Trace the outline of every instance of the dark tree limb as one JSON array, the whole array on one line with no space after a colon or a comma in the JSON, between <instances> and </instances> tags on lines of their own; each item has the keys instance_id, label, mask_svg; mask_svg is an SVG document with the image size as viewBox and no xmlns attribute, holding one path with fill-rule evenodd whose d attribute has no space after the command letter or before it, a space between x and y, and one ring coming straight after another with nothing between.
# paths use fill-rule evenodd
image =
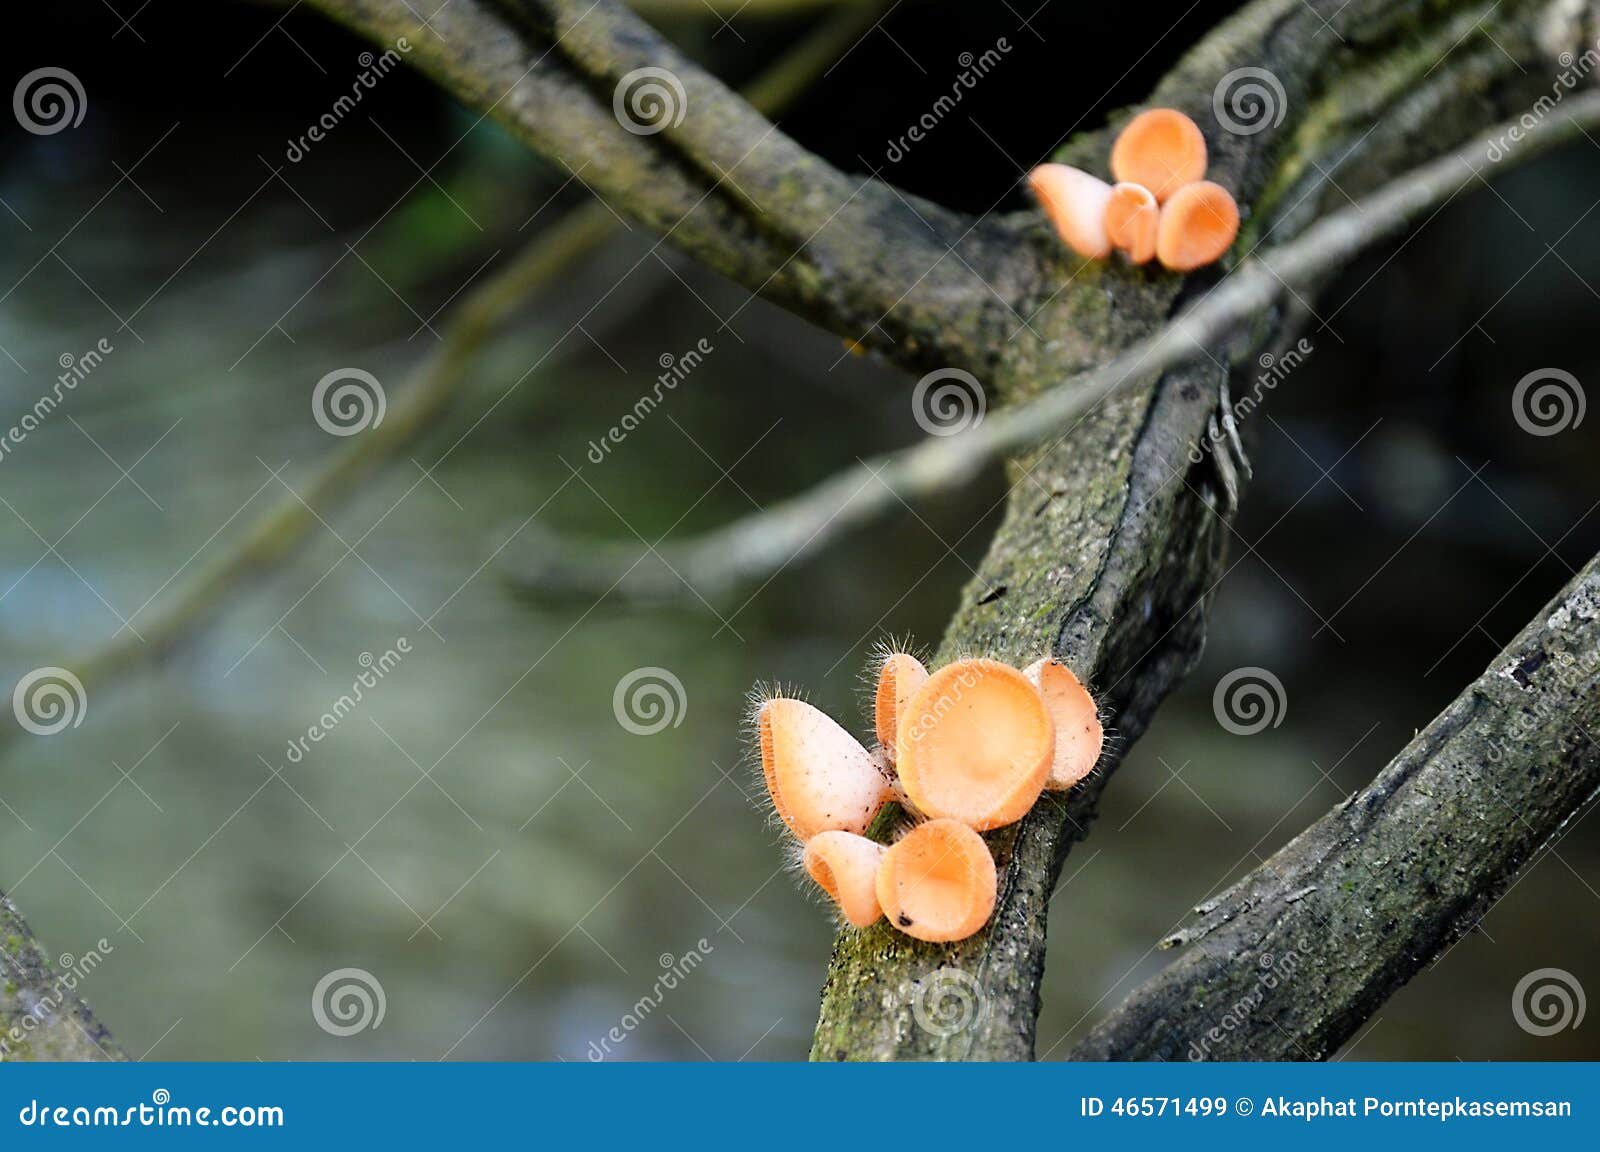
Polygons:
<instances>
[{"instance_id":1,"label":"dark tree limb","mask_svg":"<svg viewBox=\"0 0 1600 1152\"><path fill-rule=\"evenodd\" d=\"M1072 1053L1082 1059L1316 1059L1332 1054L1388 996L1478 923L1517 875L1537 861L1600 790L1600 749L1591 733L1600 730L1600 562L1597 557L1570 582L1469 687L1361 792L1342 803L1222 896L1201 906L1199 919L1167 943L1188 946L1182 957L1130 996Z\"/></svg>"},{"instance_id":2,"label":"dark tree limb","mask_svg":"<svg viewBox=\"0 0 1600 1152\"><path fill-rule=\"evenodd\" d=\"M940 659L973 650L1023 664L1048 649L1092 686L1118 739L1098 772L1061 802L1044 801L1019 824L988 836L1001 870L1000 900L989 928L968 941L944 947L920 944L883 927L840 934L824 991L814 1059L1031 1059L1050 901L1066 853L1087 832L1109 774L1166 693L1196 660L1203 635L1205 601L1218 574L1237 478L1220 452L1191 465L1190 450L1204 434L1230 354L1242 357L1285 336L1290 322L1267 307L1241 341L1211 349L1215 361L1178 369L1107 401L1053 446L1016 462L1009 511L943 642ZM1259 0L1198 44L1148 100L1181 108L1212 126L1211 98L1222 76L1239 67L1268 68L1284 87L1284 122L1247 136L1208 133L1216 177L1251 207L1246 248L1270 229L1275 239L1295 234L1328 209L1328 176L1353 196L1380 186L1396 173L1433 159L1484 126L1526 108L1548 85L1559 51L1579 51L1592 34L1571 18L1571 5L1522 4L1335 3ZM997 372L996 386L1011 401L1091 368L1161 325L1179 301L1179 285L1106 264L1024 310L1039 338L1018 335ZM930 975L955 968L978 1012L959 1032L922 1027L916 1009ZM1074 140L1059 158L1101 171L1110 133ZM1072 269L1063 268L1045 282L1064 285Z\"/></svg>"},{"instance_id":3,"label":"dark tree limb","mask_svg":"<svg viewBox=\"0 0 1600 1152\"><path fill-rule=\"evenodd\" d=\"M800 147L733 92L662 39L640 18L612 0L573 5L559 0L458 0L439 9L425 29L404 0L311 0L322 11L382 45L407 38L410 60L470 106L499 121L526 143L580 177L597 195L733 280L911 368L960 363L977 372L991 364L1007 304L1033 288L1036 265L1005 220L968 218L893 189L879 180L846 175ZM645 67L671 74L662 91L665 115L644 134L625 130L614 104L633 90L623 78Z\"/></svg>"}]
</instances>

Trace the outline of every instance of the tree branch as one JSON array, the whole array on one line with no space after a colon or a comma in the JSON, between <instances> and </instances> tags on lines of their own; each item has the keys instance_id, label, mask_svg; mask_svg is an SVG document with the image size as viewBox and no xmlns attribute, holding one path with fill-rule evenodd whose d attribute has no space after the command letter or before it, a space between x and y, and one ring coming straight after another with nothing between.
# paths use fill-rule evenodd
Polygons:
<instances>
[{"instance_id":1,"label":"tree branch","mask_svg":"<svg viewBox=\"0 0 1600 1152\"><path fill-rule=\"evenodd\" d=\"M821 1059L1024 1059L1032 1056L1049 904L1062 861L1093 820L1101 790L1124 748L1143 731L1159 701L1195 660L1203 636L1205 599L1218 575L1235 483L1220 452L1193 466L1188 454L1214 415L1225 368L1208 360L1142 379L1084 415L1065 438L1013 464L1014 491L1006 517L943 642L940 659L974 650L1022 664L1048 650L1091 685L1120 740L1096 773L1061 801L1041 803L1020 824L988 835L1002 876L998 909L985 932L953 946L922 945L883 927L839 935L825 991L812 1056ZM1473 132L1548 93L1557 52L1583 48L1581 23L1551 21L1552 7L1534 0L1488 4L1317 0L1257 0L1195 47L1151 96L1149 104L1183 108L1208 129L1218 123L1211 104L1223 78L1238 68L1267 69L1282 86L1281 119L1245 135L1208 130L1213 172L1250 209L1244 251L1268 234L1294 235L1327 209L1330 179L1356 196L1451 148ZM1076 274L1064 261L1046 295L1023 308L1029 327L1009 342L994 381L1002 397L1014 402L1095 366L1159 328L1175 308L1183 281L1110 263ZM982 1012L961 1032L930 1032L917 1024L919 982L948 967L963 973ZM1073 140L1057 158L1100 172L1119 115L1107 130ZM1286 316L1266 308L1230 351L1240 357L1284 335Z\"/></svg>"},{"instance_id":2,"label":"tree branch","mask_svg":"<svg viewBox=\"0 0 1600 1152\"><path fill-rule=\"evenodd\" d=\"M1200 920L1167 943L1192 946L1182 957L1124 1001L1072 1054L1080 1059L1319 1059L1333 1053L1386 998L1480 921L1516 876L1531 867L1600 791L1600 748L1589 733L1600 723L1600 563L1597 557L1568 584L1469 687L1361 792L1335 808L1224 895L1202 906Z\"/></svg>"},{"instance_id":3,"label":"tree branch","mask_svg":"<svg viewBox=\"0 0 1600 1152\"><path fill-rule=\"evenodd\" d=\"M586 543L547 536L531 538L511 570L510 581L526 591L591 594L611 590L627 598L648 600L693 594L712 598L820 550L835 538L911 500L963 484L991 458L1037 444L1135 382L1203 356L1253 318L1297 291L1311 291L1330 273L1370 247L1388 239L1482 180L1490 147L1517 131L1521 140L1493 175L1526 162L1600 123L1600 91L1573 98L1553 116L1525 130L1519 120L1503 122L1449 154L1393 180L1369 196L1321 219L1297 238L1244 261L1230 276L1158 331L1135 342L1100 367L1004 410L949 438L931 437L911 448L864 461L799 494L698 536L652 548L655 563L640 559L629 545Z\"/></svg>"},{"instance_id":4,"label":"tree branch","mask_svg":"<svg viewBox=\"0 0 1600 1152\"><path fill-rule=\"evenodd\" d=\"M422 26L404 0L311 0L329 15L382 45L405 36L412 49L406 56L447 89L583 180L596 194L739 283L911 367L961 362L978 371L993 355L992 335L1008 305L1034 288L1038 265L1002 220L973 220L896 191L880 181L846 176L806 151L655 33L643 20L611 0L576 5L560 0L455 0ZM659 121L627 99L652 80L657 85Z\"/></svg>"}]
</instances>

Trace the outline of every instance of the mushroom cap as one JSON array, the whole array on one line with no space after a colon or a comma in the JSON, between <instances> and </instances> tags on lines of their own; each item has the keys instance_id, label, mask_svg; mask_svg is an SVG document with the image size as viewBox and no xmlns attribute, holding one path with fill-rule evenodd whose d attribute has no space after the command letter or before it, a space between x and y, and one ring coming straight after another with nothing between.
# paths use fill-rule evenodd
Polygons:
<instances>
[{"instance_id":1,"label":"mushroom cap","mask_svg":"<svg viewBox=\"0 0 1600 1152\"><path fill-rule=\"evenodd\" d=\"M1196 123L1186 114L1172 108L1155 108L1139 114L1118 135L1111 152L1111 169L1117 181L1141 184L1150 190L1159 202L1164 203L1181 188L1204 177L1207 166L1207 151L1205 139Z\"/></svg>"},{"instance_id":2,"label":"mushroom cap","mask_svg":"<svg viewBox=\"0 0 1600 1152\"><path fill-rule=\"evenodd\" d=\"M1202 181L1184 186L1163 205L1157 233L1156 254L1162 265L1175 271L1188 272L1216 261L1231 247L1239 231L1239 211L1233 196L1219 185L1208 181Z\"/></svg>"},{"instance_id":3,"label":"mushroom cap","mask_svg":"<svg viewBox=\"0 0 1600 1152\"><path fill-rule=\"evenodd\" d=\"M1054 720L1055 750L1051 768L1045 786L1046 790L1062 790L1070 788L1089 774L1099 761L1103 746L1103 731L1095 701L1070 668L1047 657L1036 661L1023 671L1023 675L1038 688Z\"/></svg>"},{"instance_id":4,"label":"mushroom cap","mask_svg":"<svg viewBox=\"0 0 1600 1152\"><path fill-rule=\"evenodd\" d=\"M959 660L936 672L915 692L901 717L897 740L897 767L906 797L924 816L953 818L981 831L1016 822L1034 805L1048 776L1055 749L1053 720L1040 693L1018 670L992 659Z\"/></svg>"},{"instance_id":5,"label":"mushroom cap","mask_svg":"<svg viewBox=\"0 0 1600 1152\"><path fill-rule=\"evenodd\" d=\"M800 840L807 840L825 830L843 830L863 834L880 808L890 797L888 783L865 748L826 714L799 699L779 698L766 701L758 712L757 723L764 776L777 813Z\"/></svg>"},{"instance_id":6,"label":"mushroom cap","mask_svg":"<svg viewBox=\"0 0 1600 1152\"><path fill-rule=\"evenodd\" d=\"M867 838L847 831L831 830L819 833L804 843L803 863L810 877L835 900L846 920L856 928L866 928L883 916L876 888L876 877L886 848Z\"/></svg>"},{"instance_id":7,"label":"mushroom cap","mask_svg":"<svg viewBox=\"0 0 1600 1152\"><path fill-rule=\"evenodd\" d=\"M1110 186L1095 176L1066 165L1050 163L1038 166L1029 173L1027 182L1061 239L1080 255L1092 259L1104 258L1111 251L1104 227L1105 208L1111 194Z\"/></svg>"},{"instance_id":8,"label":"mushroom cap","mask_svg":"<svg viewBox=\"0 0 1600 1152\"><path fill-rule=\"evenodd\" d=\"M963 940L980 930L993 914L997 889L997 871L988 847L978 833L956 820L936 819L917 826L885 851L876 876L877 901L893 926L916 939L935 943Z\"/></svg>"},{"instance_id":9,"label":"mushroom cap","mask_svg":"<svg viewBox=\"0 0 1600 1152\"><path fill-rule=\"evenodd\" d=\"M891 652L884 659L880 669L875 698L875 725L878 739L893 763L899 717L913 694L928 678L928 671L917 659L905 653Z\"/></svg>"},{"instance_id":10,"label":"mushroom cap","mask_svg":"<svg viewBox=\"0 0 1600 1152\"><path fill-rule=\"evenodd\" d=\"M1153 193L1142 184L1118 183L1112 187L1112 195L1107 204L1104 225L1108 240L1116 248L1123 250L1135 264L1145 264L1154 257L1160 212L1158 203Z\"/></svg>"}]
</instances>

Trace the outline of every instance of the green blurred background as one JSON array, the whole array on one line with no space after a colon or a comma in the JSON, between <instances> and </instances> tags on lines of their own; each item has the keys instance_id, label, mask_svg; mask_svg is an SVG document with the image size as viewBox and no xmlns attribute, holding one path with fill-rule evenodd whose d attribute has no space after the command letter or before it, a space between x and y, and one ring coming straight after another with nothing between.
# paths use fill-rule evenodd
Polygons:
<instances>
[{"instance_id":1,"label":"green blurred background","mask_svg":"<svg viewBox=\"0 0 1600 1152\"><path fill-rule=\"evenodd\" d=\"M536 298L487 353L447 415L350 500L329 507L294 562L246 586L218 620L158 666L91 694L83 726L0 749L0 878L48 949L82 955L103 937L115 948L82 991L131 1054L170 1059L584 1059L675 959L707 942L708 958L620 1045L617 1059L795 1059L806 1054L832 935L829 913L795 880L740 737L751 684L779 679L863 731L862 675L871 648L890 634L932 648L982 552L1006 488L1000 471L839 540L823 554L705 605L519 599L504 576L553 533L650 543L722 524L918 435L906 379L710 274L635 227ZM407 72L386 76L330 138L290 165L284 149L348 87L364 47L308 11L248 4L123 6L131 26L95 6L27 13L12 72L62 65L83 79L89 110L77 129L37 138L6 122L0 142L0 425L11 425L50 384L60 359L107 339L115 350L0 466L0 654L7 683L138 627L259 515L343 446L310 418L311 387L336 367L370 370L395 397L459 297L586 197L583 189ZM1314 353L1246 428L1256 466L1202 664L1119 768L1094 834L1070 856L1055 904L1039 1055L1058 1059L1103 1010L1165 960L1152 947L1187 911L1369 779L1600 545L1594 424L1533 438L1509 417L1515 381L1547 365L1600 379L1590 334L1600 282L1600 149L1584 140L1453 204L1411 242L1372 253L1328 293ZM832 161L971 211L1021 207L1016 180L1069 127L1132 101L1232 4L1197 5L1135 65L1080 49L1111 31L1066 3L1038 11L904 0L781 123ZM1512 1020L1511 990L1526 971L1557 966L1600 988L1600 840L1580 820L1473 932L1385 1006L1346 1053L1357 1058L1568 1058L1594 1055L1593 1028L1537 1039ZM749 14L670 22L672 35L735 82L781 54L817 17ZM1245 664L1270 668L1286 686L1283 724L1248 738L1221 729L1211 708L1218 678ZM371 971L387 996L382 1027L339 1038L316 1026L309 1004L319 978L344 966ZM705 337L716 351L600 466L584 453L652 385L659 360ZM667 668L684 687L678 725L638 736L618 724L612 693L642 667ZM975 56L1004 36L1011 49L947 122L897 164L884 151ZM329 738L292 764L285 748L402 635L412 649Z\"/></svg>"}]
</instances>

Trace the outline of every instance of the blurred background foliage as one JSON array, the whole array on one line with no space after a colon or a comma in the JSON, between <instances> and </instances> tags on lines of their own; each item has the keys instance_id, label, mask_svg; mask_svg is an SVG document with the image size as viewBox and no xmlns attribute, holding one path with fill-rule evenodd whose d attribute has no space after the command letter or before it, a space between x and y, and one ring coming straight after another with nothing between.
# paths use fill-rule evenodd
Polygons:
<instances>
[{"instance_id":1,"label":"blurred background foliage","mask_svg":"<svg viewBox=\"0 0 1600 1152\"><path fill-rule=\"evenodd\" d=\"M613 1051L616 1058L799 1058L806 1053L832 934L828 913L793 880L739 736L746 691L779 679L863 730L860 675L873 645L891 634L931 648L982 551L1006 488L1001 471L838 541L828 552L710 606L531 601L508 594L501 564L547 532L652 541L718 525L916 436L906 379L707 273L634 227L537 297L484 356L449 412L351 500L325 508L307 546L163 663L92 693L84 725L52 738L21 737L0 755L0 877L48 948L82 954L103 936L116 948L83 991L129 1052L163 1058L584 1058L676 958L707 940L711 957ZM347 120L294 164L284 150L350 86L365 47L300 5L27 6L12 70L66 66L85 82L89 113L77 129L36 138L6 119L0 141L0 425L10 426L51 383L58 359L107 339L115 349L45 424L0 463L0 651L7 682L136 628L253 519L342 447L310 419L310 388L335 367L371 370L395 396L463 291L587 198L582 188L406 71L386 76ZM1096 1015L1164 960L1152 947L1194 903L1247 869L1375 773L1600 545L1595 423L1538 439L1511 420L1510 389L1536 367L1600 379L1590 329L1600 285L1600 146L1586 142L1454 202L1421 232L1352 266L1318 306L1314 353L1247 423L1255 466L1201 666L1125 760L1092 837L1070 856L1055 904L1039 1054L1058 1058ZM902 2L780 122L830 161L969 211L1019 208L1018 176L1066 133L1133 101L1233 3L1199 2L1136 53L1106 17L1083 7ZM1594 1055L1593 1029L1535 1039L1513 1023L1510 990L1527 970L1560 966L1600 989L1600 831L1585 820L1519 881L1481 926L1390 1002L1348 1051L1358 1058L1550 1058ZM732 83L756 74L817 19L815 6L718 18L692 4L663 26ZM352 965L376 974L389 1000L382 1027L344 1040L318 1029L307 1001L324 972ZM1211 691L1239 665L1269 667L1287 688L1282 725L1242 738L1214 722ZM680 725L646 737L618 726L612 689L638 666L670 668L687 692ZM715 353L601 466L584 452L651 387L659 359L706 338ZM310 756L290 764L285 748L403 634L413 651ZM999 37L1011 48L949 118L894 164L885 151Z\"/></svg>"}]
</instances>

